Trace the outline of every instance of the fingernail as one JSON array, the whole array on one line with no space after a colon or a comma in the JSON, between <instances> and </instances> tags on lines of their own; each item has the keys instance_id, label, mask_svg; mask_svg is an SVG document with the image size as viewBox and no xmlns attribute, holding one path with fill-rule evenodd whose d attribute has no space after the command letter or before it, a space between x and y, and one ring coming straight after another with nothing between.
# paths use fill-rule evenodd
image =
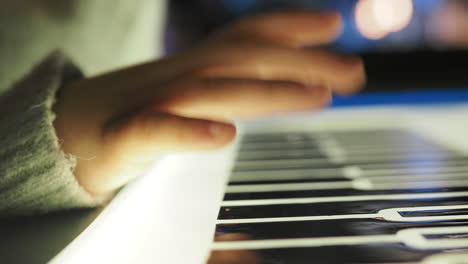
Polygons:
<instances>
[{"instance_id":1,"label":"fingernail","mask_svg":"<svg viewBox=\"0 0 468 264\"><path fill-rule=\"evenodd\" d=\"M229 124L213 123L212 123L209 128L209 132L212 137L216 139L225 139L232 138L234 133L235 133L235 127Z\"/></svg>"}]
</instances>

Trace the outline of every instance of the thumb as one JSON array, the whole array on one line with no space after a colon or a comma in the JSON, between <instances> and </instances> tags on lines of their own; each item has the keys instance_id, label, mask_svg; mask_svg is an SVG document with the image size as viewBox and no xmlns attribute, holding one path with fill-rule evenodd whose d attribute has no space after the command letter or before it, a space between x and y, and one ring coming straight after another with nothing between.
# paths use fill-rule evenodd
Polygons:
<instances>
[{"instance_id":1,"label":"thumb","mask_svg":"<svg viewBox=\"0 0 468 264\"><path fill-rule=\"evenodd\" d=\"M107 194L117 189L143 173L160 155L170 151L184 151L217 149L231 142L236 132L234 125L230 124L198 119L194 119L152 111L142 111L109 123L104 129L101 140L101 150L98 158L89 160L80 160L75 172L79 181L85 189L94 194Z\"/></svg>"},{"instance_id":2,"label":"thumb","mask_svg":"<svg viewBox=\"0 0 468 264\"><path fill-rule=\"evenodd\" d=\"M111 148L134 160L146 159L161 152L178 151L209 150L221 148L232 141L235 136L236 132L234 125L220 122L190 118L159 112L149 110L145 110L122 120L112 123L107 128L104 135L107 147Z\"/></svg>"}]
</instances>

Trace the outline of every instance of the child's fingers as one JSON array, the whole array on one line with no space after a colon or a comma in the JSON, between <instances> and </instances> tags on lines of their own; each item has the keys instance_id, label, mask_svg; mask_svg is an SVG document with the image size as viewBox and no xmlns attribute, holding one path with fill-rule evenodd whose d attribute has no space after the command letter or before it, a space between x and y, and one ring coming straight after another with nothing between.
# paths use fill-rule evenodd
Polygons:
<instances>
[{"instance_id":1,"label":"child's fingers","mask_svg":"<svg viewBox=\"0 0 468 264\"><path fill-rule=\"evenodd\" d=\"M353 56L346 56L323 50L299 50L286 48L270 47L248 47L235 49L231 52L226 52L225 58L220 59L215 63L209 63L205 66L197 67L192 74L199 77L220 78L218 77L289 81L299 83L307 86L311 86L319 84L325 84L331 87L333 91L339 94L349 94L357 91L365 83L365 75L363 63L360 58Z\"/></svg>"},{"instance_id":2,"label":"child's fingers","mask_svg":"<svg viewBox=\"0 0 468 264\"><path fill-rule=\"evenodd\" d=\"M341 18L337 12L329 13L306 11L285 11L255 16L244 19L228 28L228 29L217 36L224 41L230 41L234 40L248 42L272 43L294 48L311 45L318 45L330 43L336 39L341 32L342 28Z\"/></svg>"},{"instance_id":3,"label":"child's fingers","mask_svg":"<svg viewBox=\"0 0 468 264\"><path fill-rule=\"evenodd\" d=\"M230 120L238 118L252 117L271 113L315 109L325 105L329 102L331 97L330 91L325 85L305 86L303 84L283 81L267 81L247 79L198 79L196 80L186 80L175 84L174 89L176 93L166 101L161 103L157 103L154 107L185 116L204 118L212 118L220 120Z\"/></svg>"},{"instance_id":4,"label":"child's fingers","mask_svg":"<svg viewBox=\"0 0 468 264\"><path fill-rule=\"evenodd\" d=\"M234 24L223 29L218 33L201 43L202 44L190 52L180 54L161 61L151 63L136 68L132 73L140 75L135 78L131 78L133 82L140 82L147 79L146 76L152 76L164 80L171 79L193 67L233 57L230 53L239 54L240 59L245 59L252 55L244 48L247 46L258 46L257 50L266 49L269 47L283 47L296 49L305 46L316 46L330 43L338 37L341 31L342 25L340 16L336 13L328 13L305 11L292 11L286 12L284 11L245 18Z\"/></svg>"},{"instance_id":5,"label":"child's fingers","mask_svg":"<svg viewBox=\"0 0 468 264\"><path fill-rule=\"evenodd\" d=\"M165 113L146 110L114 122L109 124L106 129L104 135L106 144L108 148L122 155L122 161L151 159L157 153L172 151L181 151L204 150L216 149L224 146L234 139L236 132L235 127L231 124L205 120L188 118Z\"/></svg>"}]
</instances>

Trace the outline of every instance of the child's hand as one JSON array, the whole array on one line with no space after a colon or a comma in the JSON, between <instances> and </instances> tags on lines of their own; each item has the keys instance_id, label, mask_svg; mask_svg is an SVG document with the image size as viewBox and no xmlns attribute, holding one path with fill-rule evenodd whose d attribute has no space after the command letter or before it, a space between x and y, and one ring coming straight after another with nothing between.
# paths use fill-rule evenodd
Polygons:
<instances>
[{"instance_id":1,"label":"child's hand","mask_svg":"<svg viewBox=\"0 0 468 264\"><path fill-rule=\"evenodd\" d=\"M335 14L321 14L306 12L287 12L249 18L235 24L216 34L195 48L177 56L76 82L63 88L56 107L57 118L54 124L65 151L78 157L75 174L81 185L91 193L104 194L115 190L140 174L159 154L170 151L206 150L219 148L230 142L235 137L235 127L228 122L235 118L250 117L285 111L313 109L326 105L330 99L332 91L341 94L351 94L363 85L365 77L362 63L359 58L341 55L321 49L300 49L305 46L317 46L331 42L337 37L341 29L340 17Z\"/></svg>"}]
</instances>

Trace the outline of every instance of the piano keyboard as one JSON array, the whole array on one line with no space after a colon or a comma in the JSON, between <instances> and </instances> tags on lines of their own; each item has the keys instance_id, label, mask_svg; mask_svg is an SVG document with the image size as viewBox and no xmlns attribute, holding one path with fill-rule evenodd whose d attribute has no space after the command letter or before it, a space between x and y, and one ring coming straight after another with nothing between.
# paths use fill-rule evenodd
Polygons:
<instances>
[{"instance_id":1,"label":"piano keyboard","mask_svg":"<svg viewBox=\"0 0 468 264\"><path fill-rule=\"evenodd\" d=\"M443 252L468 252L468 157L439 145L416 134L401 130L372 130L366 131L248 134L241 140L237 157L219 214L215 239L209 264L254 263L258 264L363 263L425 263L430 257ZM465 263L446 260L447 264Z\"/></svg>"}]
</instances>

